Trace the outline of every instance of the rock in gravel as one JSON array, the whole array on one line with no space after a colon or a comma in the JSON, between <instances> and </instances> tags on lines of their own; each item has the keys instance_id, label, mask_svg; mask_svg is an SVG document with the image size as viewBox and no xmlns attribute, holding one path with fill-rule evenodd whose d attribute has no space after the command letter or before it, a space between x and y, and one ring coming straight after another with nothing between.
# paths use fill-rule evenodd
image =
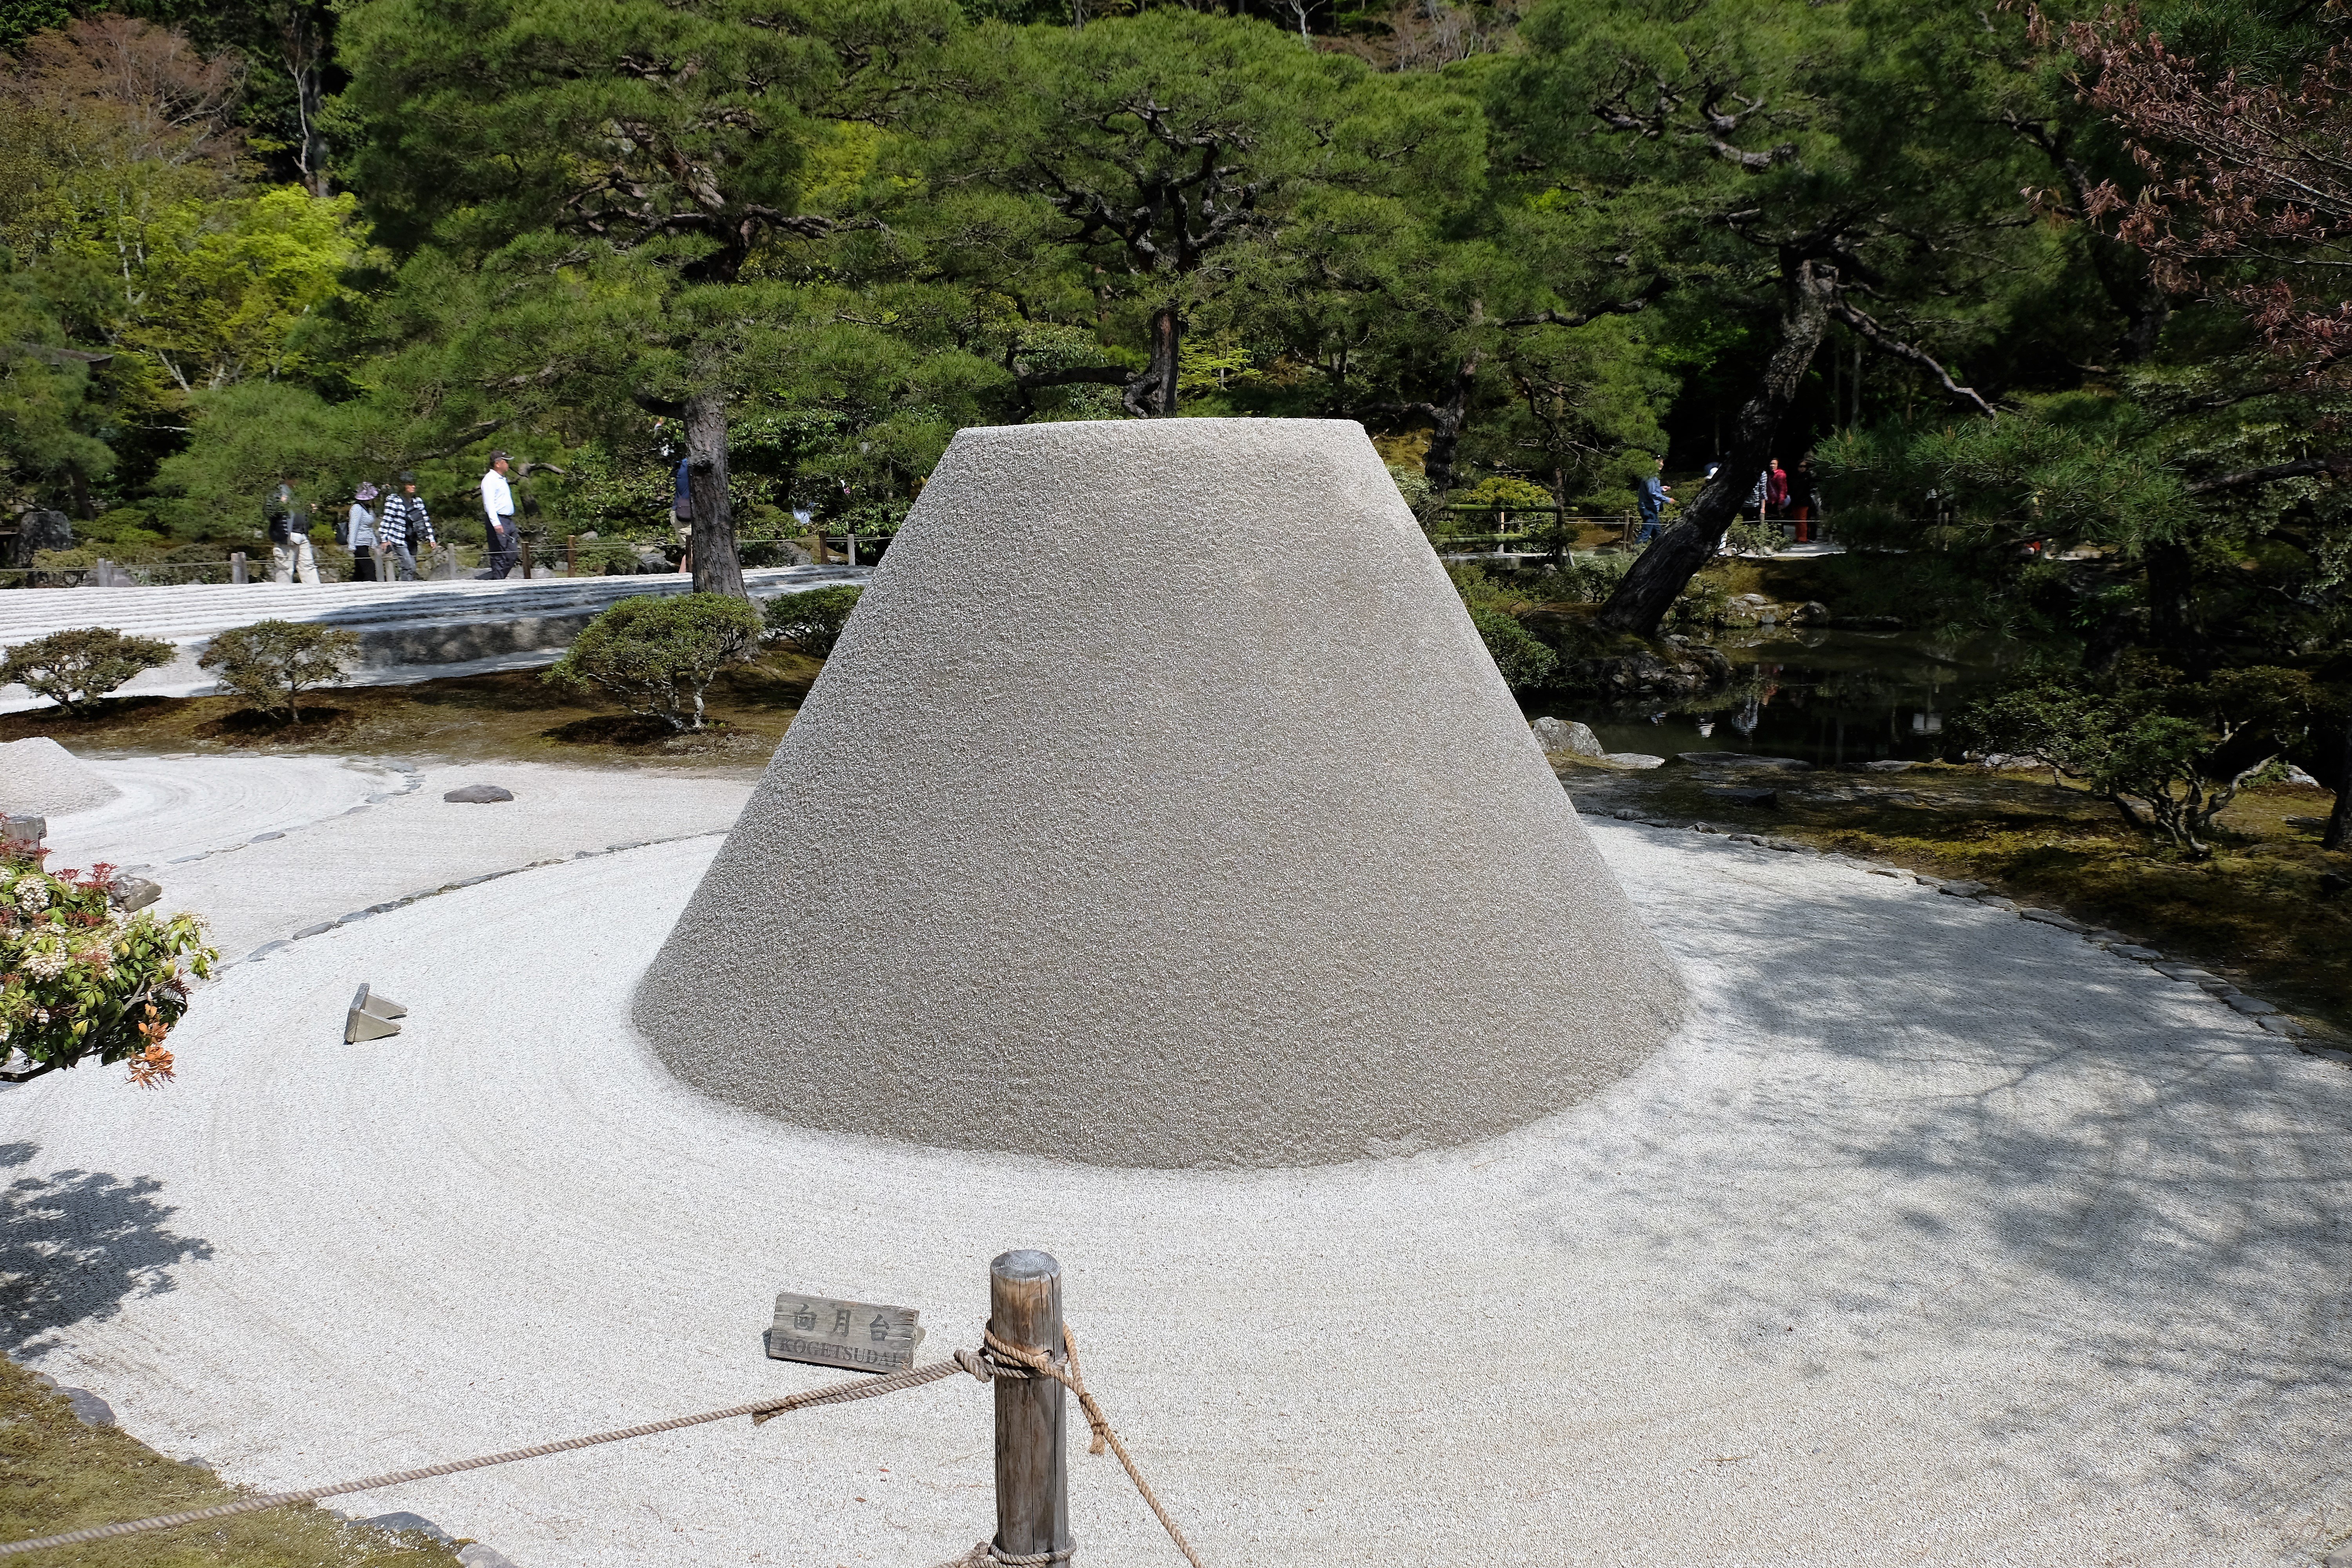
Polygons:
<instances>
[{"instance_id":1,"label":"rock in gravel","mask_svg":"<svg viewBox=\"0 0 2352 1568\"><path fill-rule=\"evenodd\" d=\"M2222 998L2230 1007L2242 1014L2252 1016L2259 1016L2276 1014L2279 1010L2275 1005L2262 999L2239 993Z\"/></svg>"},{"instance_id":2,"label":"rock in gravel","mask_svg":"<svg viewBox=\"0 0 2352 1568\"><path fill-rule=\"evenodd\" d=\"M1592 731L1582 722L1544 716L1530 722L1531 733L1547 754L1570 754L1596 759L1605 757L1605 750Z\"/></svg>"},{"instance_id":3,"label":"rock in gravel","mask_svg":"<svg viewBox=\"0 0 2352 1568\"><path fill-rule=\"evenodd\" d=\"M1614 819L1624 821L1640 821L1640 815L1636 809L1625 807L1613 811L1611 815Z\"/></svg>"},{"instance_id":4,"label":"rock in gravel","mask_svg":"<svg viewBox=\"0 0 2352 1568\"><path fill-rule=\"evenodd\" d=\"M1975 901L1989 907L2007 912L2016 912L2019 907L2015 901L2005 897L1990 893L1985 893L1975 896Z\"/></svg>"},{"instance_id":5,"label":"rock in gravel","mask_svg":"<svg viewBox=\"0 0 2352 1568\"><path fill-rule=\"evenodd\" d=\"M515 798L512 792L498 785L483 784L465 786L446 792L443 797L445 802L465 804L485 804L511 801Z\"/></svg>"},{"instance_id":6,"label":"rock in gravel","mask_svg":"<svg viewBox=\"0 0 2352 1568\"><path fill-rule=\"evenodd\" d=\"M1688 765L1771 769L1786 771L1811 771L1811 764L1804 760L1735 752L1690 752L1678 753L1675 760Z\"/></svg>"},{"instance_id":7,"label":"rock in gravel","mask_svg":"<svg viewBox=\"0 0 2352 1568\"><path fill-rule=\"evenodd\" d=\"M1664 765L1665 759L1653 754L1628 752L1606 753L1603 760L1622 767L1636 769L1651 769Z\"/></svg>"},{"instance_id":8,"label":"rock in gravel","mask_svg":"<svg viewBox=\"0 0 2352 1568\"><path fill-rule=\"evenodd\" d=\"M2220 978L2208 972L2178 963L2167 963L2151 965L2159 973L2175 981L2192 982L2216 981Z\"/></svg>"},{"instance_id":9,"label":"rock in gravel","mask_svg":"<svg viewBox=\"0 0 2352 1568\"><path fill-rule=\"evenodd\" d=\"M108 896L117 908L125 912L133 911L154 903L161 896L162 889L154 881L125 874L117 874L108 885Z\"/></svg>"},{"instance_id":10,"label":"rock in gravel","mask_svg":"<svg viewBox=\"0 0 2352 1568\"><path fill-rule=\"evenodd\" d=\"M1706 790L1705 794L1710 797L1730 804L1759 808L1776 808L1780 803L1777 791L1769 788L1713 787Z\"/></svg>"},{"instance_id":11,"label":"rock in gravel","mask_svg":"<svg viewBox=\"0 0 2352 1568\"><path fill-rule=\"evenodd\" d=\"M2301 1039L2306 1037L2307 1032L2302 1025L2282 1015L2261 1016L2258 1020L2262 1026L2272 1032L2292 1039Z\"/></svg>"},{"instance_id":12,"label":"rock in gravel","mask_svg":"<svg viewBox=\"0 0 2352 1568\"><path fill-rule=\"evenodd\" d=\"M1987 885L1978 881L1960 879L1946 881L1941 884L1938 890L1943 893L1956 897L1973 898L1986 891Z\"/></svg>"}]
</instances>

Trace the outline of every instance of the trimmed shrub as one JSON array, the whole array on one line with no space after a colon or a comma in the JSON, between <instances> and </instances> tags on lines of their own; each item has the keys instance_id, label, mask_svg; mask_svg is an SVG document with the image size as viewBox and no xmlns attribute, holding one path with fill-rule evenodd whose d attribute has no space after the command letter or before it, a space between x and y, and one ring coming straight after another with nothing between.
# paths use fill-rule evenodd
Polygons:
<instances>
[{"instance_id":1,"label":"trimmed shrub","mask_svg":"<svg viewBox=\"0 0 2352 1568\"><path fill-rule=\"evenodd\" d=\"M208 978L219 953L206 943L201 920L186 913L164 917L146 909L127 914L115 908L107 892L112 868L96 865L87 877L44 871L37 858L12 857L0 863L0 1057L8 1060L0 1079L16 1083L86 1062L128 1063L131 1083L152 1087L173 1078L173 1057L162 1043L188 1006L188 978Z\"/></svg>"},{"instance_id":2,"label":"trimmed shrub","mask_svg":"<svg viewBox=\"0 0 2352 1568\"><path fill-rule=\"evenodd\" d=\"M299 698L304 691L342 682L361 651L357 633L310 624L272 619L221 633L214 638L199 661L199 668L217 670L220 685L266 712L282 713L291 722L299 723Z\"/></svg>"},{"instance_id":3,"label":"trimmed shrub","mask_svg":"<svg viewBox=\"0 0 2352 1568\"><path fill-rule=\"evenodd\" d=\"M670 596L639 596L622 599L590 623L560 661L543 674L543 680L582 690L599 690L634 713L662 720L678 732L704 727L704 692L723 666L756 646L762 633L760 615L748 601L730 595L698 593Z\"/></svg>"},{"instance_id":4,"label":"trimmed shrub","mask_svg":"<svg viewBox=\"0 0 2352 1568\"><path fill-rule=\"evenodd\" d=\"M8 647L0 666L0 684L20 683L76 716L141 672L170 664L177 654L173 645L159 638L128 636L113 628L95 627L68 630Z\"/></svg>"},{"instance_id":5,"label":"trimmed shrub","mask_svg":"<svg viewBox=\"0 0 2352 1568\"><path fill-rule=\"evenodd\" d=\"M842 634L863 591L858 585L844 585L782 595L768 602L764 614L768 633L789 641L801 651L819 658L828 658Z\"/></svg>"},{"instance_id":6,"label":"trimmed shrub","mask_svg":"<svg viewBox=\"0 0 2352 1568\"><path fill-rule=\"evenodd\" d=\"M1514 691L1538 688L1549 683L1558 675L1558 656L1513 616L1487 605L1474 604L1468 606L1470 616L1507 686Z\"/></svg>"}]
</instances>

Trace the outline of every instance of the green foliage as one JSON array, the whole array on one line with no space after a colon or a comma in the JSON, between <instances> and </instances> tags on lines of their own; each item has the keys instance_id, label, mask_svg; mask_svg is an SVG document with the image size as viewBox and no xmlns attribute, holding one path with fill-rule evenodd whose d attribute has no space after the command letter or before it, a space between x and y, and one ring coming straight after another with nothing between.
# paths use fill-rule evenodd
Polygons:
<instances>
[{"instance_id":1,"label":"green foliage","mask_svg":"<svg viewBox=\"0 0 2352 1568\"><path fill-rule=\"evenodd\" d=\"M67 630L8 647L0 662L0 684L19 683L56 703L61 710L77 715L139 673L168 664L177 656L174 645L161 639L126 635L111 628L94 627Z\"/></svg>"},{"instance_id":2,"label":"green foliage","mask_svg":"<svg viewBox=\"0 0 2352 1568\"><path fill-rule=\"evenodd\" d=\"M801 651L821 659L831 655L864 589L855 585L843 585L781 595L767 603L763 616L769 634L785 638Z\"/></svg>"},{"instance_id":3,"label":"green foliage","mask_svg":"<svg viewBox=\"0 0 2352 1568\"><path fill-rule=\"evenodd\" d=\"M2034 672L1970 703L1955 717L1951 731L1960 742L1984 751L2033 755L2112 801L2126 819L2195 858L2209 856L2214 820L2245 785L2274 770L2282 753L2307 727L2317 695L2308 675L2285 668L2257 667L2225 671L2203 682L2186 682L2172 668L2134 658L2098 680Z\"/></svg>"},{"instance_id":4,"label":"green foliage","mask_svg":"<svg viewBox=\"0 0 2352 1568\"><path fill-rule=\"evenodd\" d=\"M1725 531L1724 547L1734 553L1756 555L1769 554L1782 547L1784 537L1780 524L1769 519L1748 520L1744 518L1729 524Z\"/></svg>"},{"instance_id":5,"label":"green foliage","mask_svg":"<svg viewBox=\"0 0 2352 1568\"><path fill-rule=\"evenodd\" d=\"M1552 682L1559 671L1558 656L1514 616L1485 605L1468 605L1471 619L1507 686L1515 692L1540 688Z\"/></svg>"},{"instance_id":6,"label":"green foliage","mask_svg":"<svg viewBox=\"0 0 2352 1568\"><path fill-rule=\"evenodd\" d=\"M621 600L592 621L543 680L582 690L600 690L632 712L661 720L680 731L703 728L705 691L722 668L756 646L762 631L759 614L748 602L727 595L698 593L674 596L636 596Z\"/></svg>"},{"instance_id":7,"label":"green foliage","mask_svg":"<svg viewBox=\"0 0 2352 1568\"><path fill-rule=\"evenodd\" d=\"M173 1077L173 1058L162 1043L187 1008L189 977L208 978L218 952L205 942L203 923L194 915L158 916L151 908L125 915L112 906L107 891L111 868L97 866L87 877L47 872L36 858L11 858L0 863L0 1050L11 1050L26 1063L5 1075L17 1080L94 1060L108 1065L127 1061L132 1083L156 1085Z\"/></svg>"},{"instance_id":8,"label":"green foliage","mask_svg":"<svg viewBox=\"0 0 2352 1568\"><path fill-rule=\"evenodd\" d=\"M299 724L299 697L304 691L341 682L360 655L358 634L312 624L270 619L217 634L198 661L200 668L216 670L219 685L266 712L282 714L290 722Z\"/></svg>"}]
</instances>

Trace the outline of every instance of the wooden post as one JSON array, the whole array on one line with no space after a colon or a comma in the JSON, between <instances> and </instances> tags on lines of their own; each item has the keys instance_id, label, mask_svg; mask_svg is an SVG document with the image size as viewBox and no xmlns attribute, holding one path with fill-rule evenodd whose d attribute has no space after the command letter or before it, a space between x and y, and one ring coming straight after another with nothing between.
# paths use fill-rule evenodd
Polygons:
<instances>
[{"instance_id":1,"label":"wooden post","mask_svg":"<svg viewBox=\"0 0 2352 1568\"><path fill-rule=\"evenodd\" d=\"M1049 1379L994 1380L997 1547L1009 1556L1066 1551L1071 1544L1067 1503L1064 1386ZM1003 1253L991 1263L991 1331L1010 1344L1053 1356L1063 1352L1063 1325L1059 1264L1047 1253L1026 1249Z\"/></svg>"},{"instance_id":2,"label":"wooden post","mask_svg":"<svg viewBox=\"0 0 2352 1568\"><path fill-rule=\"evenodd\" d=\"M520 571L524 581L530 578L533 566L533 552L531 543L528 536L521 535L518 529L520 554Z\"/></svg>"},{"instance_id":3,"label":"wooden post","mask_svg":"<svg viewBox=\"0 0 2352 1568\"><path fill-rule=\"evenodd\" d=\"M577 535L567 534L566 540L567 578L577 577Z\"/></svg>"},{"instance_id":4,"label":"wooden post","mask_svg":"<svg viewBox=\"0 0 2352 1568\"><path fill-rule=\"evenodd\" d=\"M228 556L230 570L230 582L234 584L247 584L249 579L247 559L245 552L234 552Z\"/></svg>"}]
</instances>

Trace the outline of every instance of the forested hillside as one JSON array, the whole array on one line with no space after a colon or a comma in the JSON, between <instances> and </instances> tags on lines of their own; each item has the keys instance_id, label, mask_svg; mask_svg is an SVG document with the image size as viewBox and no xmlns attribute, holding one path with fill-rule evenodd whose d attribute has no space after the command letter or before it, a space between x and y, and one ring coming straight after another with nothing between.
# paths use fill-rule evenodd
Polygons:
<instances>
[{"instance_id":1,"label":"forested hillside","mask_svg":"<svg viewBox=\"0 0 2352 1568\"><path fill-rule=\"evenodd\" d=\"M698 509L754 537L818 522L887 535L960 426L1031 420L1235 414L1359 418L1440 532L1446 499L1475 495L1622 512L1658 458L1682 481L1678 521L1634 562L1597 618L1614 632L1654 635L1770 459L1813 455L1843 541L1886 550L1930 618L2011 632L2025 662L2109 681L2115 700L2241 667L2292 673L2301 755L2334 754L2347 552L2343 236L2352 215L2345 12L2319 0L2169 0L2135 11L1807 0L1538 0L1524 7L1411 0L1385 12L1305 0L1232 6L992 0L143 0L117 14L59 0L0 5L5 487L12 507L56 506L117 549L250 537L265 486L288 474L325 496L411 468L455 516L491 447L516 453L533 504L571 531L662 535L677 461L691 457Z\"/></svg>"}]
</instances>

